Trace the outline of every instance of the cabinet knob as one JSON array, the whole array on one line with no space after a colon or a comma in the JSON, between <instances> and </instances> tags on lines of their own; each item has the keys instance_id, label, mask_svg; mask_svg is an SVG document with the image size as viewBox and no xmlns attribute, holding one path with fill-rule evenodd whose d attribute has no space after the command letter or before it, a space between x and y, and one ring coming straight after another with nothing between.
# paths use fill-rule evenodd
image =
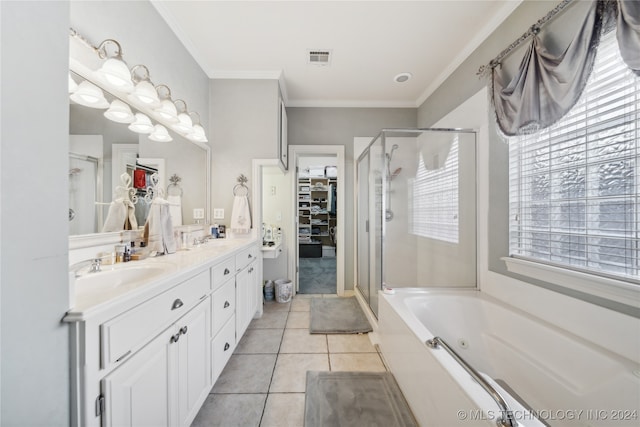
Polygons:
<instances>
[{"instance_id":1,"label":"cabinet knob","mask_svg":"<svg viewBox=\"0 0 640 427\"><path fill-rule=\"evenodd\" d=\"M225 351L226 351L230 348L230 344L229 343L225 343L224 350Z\"/></svg>"},{"instance_id":2,"label":"cabinet knob","mask_svg":"<svg viewBox=\"0 0 640 427\"><path fill-rule=\"evenodd\" d=\"M248 254L248 258L251 259L252 258L252 254Z\"/></svg>"},{"instance_id":3,"label":"cabinet knob","mask_svg":"<svg viewBox=\"0 0 640 427\"><path fill-rule=\"evenodd\" d=\"M228 308L230 305L231 304L227 301L225 301L223 308Z\"/></svg>"},{"instance_id":4,"label":"cabinet knob","mask_svg":"<svg viewBox=\"0 0 640 427\"><path fill-rule=\"evenodd\" d=\"M171 344L174 343L178 342L180 337L180 333L178 333L176 334L171 336L170 342Z\"/></svg>"},{"instance_id":5,"label":"cabinet knob","mask_svg":"<svg viewBox=\"0 0 640 427\"><path fill-rule=\"evenodd\" d=\"M248 272L251 273L252 273L254 269L255 268L251 267Z\"/></svg>"},{"instance_id":6,"label":"cabinet knob","mask_svg":"<svg viewBox=\"0 0 640 427\"><path fill-rule=\"evenodd\" d=\"M188 330L187 326L182 327L179 331L179 334L182 335L186 334Z\"/></svg>"},{"instance_id":7,"label":"cabinet knob","mask_svg":"<svg viewBox=\"0 0 640 427\"><path fill-rule=\"evenodd\" d=\"M225 268L223 275L226 275L230 274L230 270L227 268Z\"/></svg>"},{"instance_id":8,"label":"cabinet knob","mask_svg":"<svg viewBox=\"0 0 640 427\"><path fill-rule=\"evenodd\" d=\"M175 300L172 305L171 310L174 310L179 308L183 306L184 305L182 301L179 298Z\"/></svg>"}]
</instances>

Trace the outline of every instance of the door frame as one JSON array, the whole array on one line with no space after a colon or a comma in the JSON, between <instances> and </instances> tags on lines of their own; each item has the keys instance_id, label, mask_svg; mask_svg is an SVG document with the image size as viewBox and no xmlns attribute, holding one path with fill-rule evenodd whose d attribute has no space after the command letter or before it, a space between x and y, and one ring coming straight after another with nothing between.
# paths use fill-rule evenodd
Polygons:
<instances>
[{"instance_id":1,"label":"door frame","mask_svg":"<svg viewBox=\"0 0 640 427\"><path fill-rule=\"evenodd\" d=\"M345 296L345 216L346 212L345 205L345 149L343 145L289 145L289 169L291 177L291 186L294 214L292 218L291 229L295 231L288 236L288 247L292 249L294 256L289 259L289 277L294 278L296 292L299 292L298 262L299 256L298 236L297 193L297 169L299 157L306 157L316 155L323 155L336 156L337 176L337 195L336 202L338 207L336 215L336 223L337 227L336 234L336 262L337 296Z\"/></svg>"}]
</instances>

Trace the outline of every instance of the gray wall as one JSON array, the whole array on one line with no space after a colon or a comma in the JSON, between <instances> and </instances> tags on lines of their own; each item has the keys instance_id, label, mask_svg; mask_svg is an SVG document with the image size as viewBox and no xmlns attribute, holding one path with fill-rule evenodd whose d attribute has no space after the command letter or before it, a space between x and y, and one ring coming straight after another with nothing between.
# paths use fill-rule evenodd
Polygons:
<instances>
[{"instance_id":1,"label":"gray wall","mask_svg":"<svg viewBox=\"0 0 640 427\"><path fill-rule=\"evenodd\" d=\"M237 183L236 178L242 173L251 180L252 173L252 159L274 159L278 157L278 145L277 141L279 98L278 80L213 79L210 85L210 113L212 152L212 203L214 208L225 208L225 220L211 220L229 226L233 202L233 188ZM254 184L250 180L247 185L251 190Z\"/></svg>"},{"instance_id":2,"label":"gray wall","mask_svg":"<svg viewBox=\"0 0 640 427\"><path fill-rule=\"evenodd\" d=\"M0 191L2 195L0 221L0 348L0 424L4 426L67 426L69 422L69 351L68 328L60 321L68 306L67 244L68 174L68 96L67 92L69 5L66 1L18 2L1 1L0 6L1 74Z\"/></svg>"},{"instance_id":3,"label":"gray wall","mask_svg":"<svg viewBox=\"0 0 640 427\"><path fill-rule=\"evenodd\" d=\"M343 145L345 149L345 206L342 212L345 216L345 290L353 289L354 285L353 265L355 261L353 257L356 226L353 221L354 209L353 201L354 195L354 174L353 141L354 137L375 136L384 128L411 128L416 127L416 109L408 108L324 108L291 107L287 109L288 125L288 141L290 145Z\"/></svg>"},{"instance_id":4,"label":"gray wall","mask_svg":"<svg viewBox=\"0 0 640 427\"><path fill-rule=\"evenodd\" d=\"M525 0L448 78L418 109L418 127L427 127L432 125L456 107L475 94L487 84L489 80L478 78L476 74L478 67L489 62L540 18L546 15L558 2ZM605 307L636 316L640 316L638 309L532 279L507 272L505 264L500 258L508 255L508 146L496 132L494 126L490 126L489 143L489 215L490 221L488 225L489 245L487 253L480 251L478 257L488 257L489 270ZM554 36L565 39L572 32L566 29L584 17L585 5L578 3L566 11L546 28L553 28ZM517 51L508 59L510 69L518 56ZM493 123L494 119L490 116L489 123Z\"/></svg>"}]
</instances>

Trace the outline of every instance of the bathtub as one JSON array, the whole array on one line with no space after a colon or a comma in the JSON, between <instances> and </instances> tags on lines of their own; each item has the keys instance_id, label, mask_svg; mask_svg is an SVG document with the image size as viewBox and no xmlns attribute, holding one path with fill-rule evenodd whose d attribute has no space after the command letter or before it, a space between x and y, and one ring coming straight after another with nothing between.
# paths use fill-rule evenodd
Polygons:
<instances>
[{"instance_id":1,"label":"bathtub","mask_svg":"<svg viewBox=\"0 0 640 427\"><path fill-rule=\"evenodd\" d=\"M497 404L442 347L434 349L424 344L428 340L438 335L460 356L494 386L510 407L516 420L521 426L613 426L640 425L640 360L619 355L475 290L427 290L415 289L396 289L394 296L380 293L378 329L381 352L421 426L494 425L501 413ZM626 331L634 335L640 331Z\"/></svg>"}]
</instances>

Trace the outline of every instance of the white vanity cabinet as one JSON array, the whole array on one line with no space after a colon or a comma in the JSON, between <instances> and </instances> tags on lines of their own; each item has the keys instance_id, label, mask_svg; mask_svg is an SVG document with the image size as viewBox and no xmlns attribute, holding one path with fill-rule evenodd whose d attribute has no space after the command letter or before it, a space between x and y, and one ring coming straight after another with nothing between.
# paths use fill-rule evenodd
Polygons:
<instances>
[{"instance_id":1,"label":"white vanity cabinet","mask_svg":"<svg viewBox=\"0 0 640 427\"><path fill-rule=\"evenodd\" d=\"M193 420L211 388L210 375L209 350L208 345L210 308L208 300L203 300L187 314L144 347L129 360L102 380L104 403L103 425L111 427L162 426L188 426Z\"/></svg>"},{"instance_id":2,"label":"white vanity cabinet","mask_svg":"<svg viewBox=\"0 0 640 427\"><path fill-rule=\"evenodd\" d=\"M235 242L227 242L222 250L212 244L209 254L204 250L178 253L155 261L175 264L176 268L169 274L148 282L126 294L100 300L95 304L80 305L68 312L63 320L71 325L72 404L72 425L86 427L190 426L254 315L262 310L259 302L261 275L257 239Z\"/></svg>"}]
</instances>

